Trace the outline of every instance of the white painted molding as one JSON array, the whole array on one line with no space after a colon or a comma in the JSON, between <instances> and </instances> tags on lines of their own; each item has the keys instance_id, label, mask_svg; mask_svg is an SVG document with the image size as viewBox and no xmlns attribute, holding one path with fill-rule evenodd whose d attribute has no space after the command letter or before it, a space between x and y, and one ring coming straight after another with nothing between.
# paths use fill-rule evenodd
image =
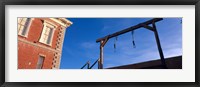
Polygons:
<instances>
[{"instance_id":1,"label":"white painted molding","mask_svg":"<svg viewBox=\"0 0 200 87\"><path fill-rule=\"evenodd\" d=\"M67 23L64 23L59 20L55 18L49 18L52 20L58 23L62 26L66 28L67 27L71 25L73 23L65 18L59 18L66 22Z\"/></svg>"}]
</instances>

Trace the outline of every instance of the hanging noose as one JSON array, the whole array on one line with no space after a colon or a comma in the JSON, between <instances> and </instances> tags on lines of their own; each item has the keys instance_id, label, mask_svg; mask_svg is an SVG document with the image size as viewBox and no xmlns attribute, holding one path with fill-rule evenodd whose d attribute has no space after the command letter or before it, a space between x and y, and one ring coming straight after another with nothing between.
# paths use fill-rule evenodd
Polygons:
<instances>
[{"instance_id":1,"label":"hanging noose","mask_svg":"<svg viewBox=\"0 0 200 87\"><path fill-rule=\"evenodd\" d=\"M133 48L137 48L136 47L134 39L134 31L131 31L132 36L132 40Z\"/></svg>"},{"instance_id":2,"label":"hanging noose","mask_svg":"<svg viewBox=\"0 0 200 87\"><path fill-rule=\"evenodd\" d=\"M116 45L117 37L115 37L114 44L114 52L116 52Z\"/></svg>"}]
</instances>

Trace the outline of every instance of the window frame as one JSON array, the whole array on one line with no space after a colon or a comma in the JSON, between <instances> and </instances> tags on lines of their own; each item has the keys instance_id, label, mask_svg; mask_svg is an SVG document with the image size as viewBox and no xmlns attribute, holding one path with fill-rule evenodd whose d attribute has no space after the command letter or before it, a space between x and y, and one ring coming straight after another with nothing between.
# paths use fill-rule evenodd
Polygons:
<instances>
[{"instance_id":1,"label":"window frame","mask_svg":"<svg viewBox=\"0 0 200 87\"><path fill-rule=\"evenodd\" d=\"M43 67L46 56L42 55L39 55L36 66L36 69L43 69ZM41 68L38 68L39 66L38 62L39 63L40 58L43 58L42 63L40 67Z\"/></svg>"},{"instance_id":2,"label":"window frame","mask_svg":"<svg viewBox=\"0 0 200 87\"><path fill-rule=\"evenodd\" d=\"M17 29L17 35L20 35L20 36L28 38L28 35L30 28L31 25L33 20L34 20L34 18L30 18L30 20L26 28L27 30L26 29L25 35L22 35L23 34L18 32L21 32ZM18 27L20 23L18 23L18 19L21 17L17 18L17 27L18 29ZM25 28L26 27L22 28L25 29ZM23 26L22 24L21 26ZM23 18L22 19L23 21ZM27 19L28 19L28 18L27 17ZM26 21L27 21L27 20L26 19ZM25 23L26 23L26 22L25 21ZM23 31L23 30L22 29L22 31Z\"/></svg>"},{"instance_id":3,"label":"window frame","mask_svg":"<svg viewBox=\"0 0 200 87\"><path fill-rule=\"evenodd\" d=\"M52 43L54 36L55 31L57 27L56 25L48 21L44 20L42 31L40 35L39 42L47 45L52 46ZM50 31L49 32L47 39L45 41L41 39L45 37L43 36L47 30L44 29L47 29L48 26L51 30L52 28L52 32L50 36L50 43L48 44L47 42L49 37Z\"/></svg>"}]
</instances>

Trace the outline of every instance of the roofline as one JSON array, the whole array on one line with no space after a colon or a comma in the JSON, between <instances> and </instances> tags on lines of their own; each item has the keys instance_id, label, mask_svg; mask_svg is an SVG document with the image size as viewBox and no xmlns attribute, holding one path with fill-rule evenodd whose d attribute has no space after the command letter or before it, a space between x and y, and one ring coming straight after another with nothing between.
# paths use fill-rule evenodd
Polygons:
<instances>
[{"instance_id":1,"label":"roofline","mask_svg":"<svg viewBox=\"0 0 200 87\"><path fill-rule=\"evenodd\" d=\"M71 21L65 18L58 18L60 19L66 22L67 23L64 23L59 20L55 18L50 18L51 20L59 24L64 27L68 27L73 24Z\"/></svg>"}]
</instances>

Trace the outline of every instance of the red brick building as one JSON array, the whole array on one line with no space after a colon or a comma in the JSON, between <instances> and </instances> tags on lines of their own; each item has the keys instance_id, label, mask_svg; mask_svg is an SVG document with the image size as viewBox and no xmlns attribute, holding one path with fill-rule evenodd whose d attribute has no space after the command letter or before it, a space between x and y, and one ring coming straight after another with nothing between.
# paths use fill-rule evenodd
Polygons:
<instances>
[{"instance_id":1,"label":"red brick building","mask_svg":"<svg viewBox=\"0 0 200 87\"><path fill-rule=\"evenodd\" d=\"M62 51L62 47L65 34L65 30L73 23L71 22L65 18L18 18L18 69L59 69Z\"/></svg>"}]
</instances>

